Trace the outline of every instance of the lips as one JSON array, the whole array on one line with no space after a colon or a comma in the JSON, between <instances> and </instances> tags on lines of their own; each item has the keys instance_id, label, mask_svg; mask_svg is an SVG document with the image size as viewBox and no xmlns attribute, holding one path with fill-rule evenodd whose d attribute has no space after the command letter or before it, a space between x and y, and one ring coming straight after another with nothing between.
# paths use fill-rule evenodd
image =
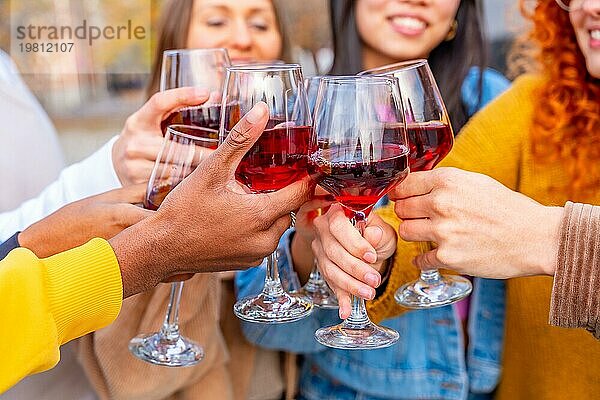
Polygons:
<instances>
[{"instance_id":1,"label":"lips","mask_svg":"<svg viewBox=\"0 0 600 400\"><path fill-rule=\"evenodd\" d=\"M424 32L428 25L424 20L414 16L400 15L402 16L394 16L389 19L394 30L399 33L410 36L414 36L419 35Z\"/></svg>"}]
</instances>

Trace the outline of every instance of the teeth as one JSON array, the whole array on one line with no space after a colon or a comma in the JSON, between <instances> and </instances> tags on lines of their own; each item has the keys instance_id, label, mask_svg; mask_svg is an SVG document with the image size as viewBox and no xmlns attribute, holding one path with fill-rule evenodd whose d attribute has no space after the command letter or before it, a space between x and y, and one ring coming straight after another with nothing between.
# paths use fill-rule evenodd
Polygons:
<instances>
[{"instance_id":1,"label":"teeth","mask_svg":"<svg viewBox=\"0 0 600 400\"><path fill-rule=\"evenodd\" d=\"M595 40L600 40L600 30L592 30L591 33L591 38Z\"/></svg>"},{"instance_id":2,"label":"teeth","mask_svg":"<svg viewBox=\"0 0 600 400\"><path fill-rule=\"evenodd\" d=\"M392 22L396 25L402 26L411 29L419 30L420 29L424 29L426 26L425 22L419 19L410 17L393 17Z\"/></svg>"}]
</instances>

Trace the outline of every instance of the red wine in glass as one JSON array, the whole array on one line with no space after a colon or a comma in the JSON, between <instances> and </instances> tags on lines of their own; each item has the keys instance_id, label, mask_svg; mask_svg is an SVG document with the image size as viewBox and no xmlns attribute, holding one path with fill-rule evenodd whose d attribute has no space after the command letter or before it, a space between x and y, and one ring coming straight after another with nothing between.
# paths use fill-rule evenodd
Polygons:
<instances>
[{"instance_id":1,"label":"red wine in glass","mask_svg":"<svg viewBox=\"0 0 600 400\"><path fill-rule=\"evenodd\" d=\"M310 126L277 126L282 124L271 122L266 126L276 126L264 131L259 139L243 158L236 172L236 179L245 185L253 192L272 192L283 188L303 178L308 175L308 150L310 141L313 134Z\"/></svg>"},{"instance_id":2,"label":"red wine in glass","mask_svg":"<svg viewBox=\"0 0 600 400\"><path fill-rule=\"evenodd\" d=\"M185 125L206 128L206 132L209 133L208 138L213 139L218 139L218 133L221 117L221 105L212 104L214 105L203 105L183 108L170 114L166 119L161 122L161 128L164 136L168 127L172 125ZM239 106L235 105L228 105L226 108L225 119L239 115Z\"/></svg>"},{"instance_id":3,"label":"red wine in glass","mask_svg":"<svg viewBox=\"0 0 600 400\"><path fill-rule=\"evenodd\" d=\"M213 150L216 150L218 146L218 139L213 135L213 131L206 128L190 126L177 125L172 127L176 129L176 133L179 138L186 138L182 141L176 141L173 145L179 144L180 148L180 152L184 150L184 146L190 146L190 140L193 140L196 147L201 147ZM147 191L143 204L144 208L155 211L159 208L167 195L172 190L183 180L184 176L173 176L168 179L162 180L166 177L158 175L161 179L154 181L152 179L157 177L151 177L152 184ZM158 168L157 164L154 169ZM176 164L174 160L173 164Z\"/></svg>"},{"instance_id":4,"label":"red wine in glass","mask_svg":"<svg viewBox=\"0 0 600 400\"><path fill-rule=\"evenodd\" d=\"M407 124L407 132L410 148L410 154L409 159L411 172L430 170L442 160L451 150L453 143L453 133L448 123L440 121L430 121L428 122Z\"/></svg>"},{"instance_id":5,"label":"red wine in glass","mask_svg":"<svg viewBox=\"0 0 600 400\"><path fill-rule=\"evenodd\" d=\"M392 143L383 145L381 156L376 160L366 162L362 161L351 162L345 161L335 162L335 155L323 154L333 150L327 149L316 152L317 156L309 159L311 175L317 180L322 187L334 195L336 200L344 206L351 217L354 212L362 212L368 214L379 199L407 177L409 170L409 151L406 146ZM336 148L336 152L349 152L355 150Z\"/></svg>"},{"instance_id":6,"label":"red wine in glass","mask_svg":"<svg viewBox=\"0 0 600 400\"><path fill-rule=\"evenodd\" d=\"M168 194L175 186L169 183L163 183L157 186L154 186L148 191L144 200L144 208L155 211L157 210Z\"/></svg>"}]
</instances>

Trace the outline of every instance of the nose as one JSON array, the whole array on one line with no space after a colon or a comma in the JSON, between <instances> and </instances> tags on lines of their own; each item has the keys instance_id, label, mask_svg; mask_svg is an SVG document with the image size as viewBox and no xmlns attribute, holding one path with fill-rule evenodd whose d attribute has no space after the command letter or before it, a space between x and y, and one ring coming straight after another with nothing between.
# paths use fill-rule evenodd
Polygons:
<instances>
[{"instance_id":1,"label":"nose","mask_svg":"<svg viewBox=\"0 0 600 400\"><path fill-rule=\"evenodd\" d=\"M247 50L251 48L252 44L252 38L251 33L245 21L236 21L235 28L233 32L232 45L235 48L239 50Z\"/></svg>"}]
</instances>

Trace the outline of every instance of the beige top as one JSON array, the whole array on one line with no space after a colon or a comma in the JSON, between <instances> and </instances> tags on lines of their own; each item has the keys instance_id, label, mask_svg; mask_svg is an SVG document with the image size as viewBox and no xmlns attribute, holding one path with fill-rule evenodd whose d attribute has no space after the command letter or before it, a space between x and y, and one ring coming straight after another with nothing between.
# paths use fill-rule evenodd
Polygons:
<instances>
[{"instance_id":1,"label":"beige top","mask_svg":"<svg viewBox=\"0 0 600 400\"><path fill-rule=\"evenodd\" d=\"M129 353L128 343L131 338L141 333L156 332L162 324L170 293L170 284L162 284L153 290L132 297L124 301L120 315L113 324L79 340L79 352L80 360L92 385L101 399L122 400L142 399L147 400L180 399L233 399L233 394L231 382L226 366L228 355L219 326L220 285L217 274L198 274L185 283L182 294L179 321L181 332L187 337L202 345L205 351L205 357L197 366L182 368L169 368L152 365L137 359Z\"/></svg>"}]
</instances>

